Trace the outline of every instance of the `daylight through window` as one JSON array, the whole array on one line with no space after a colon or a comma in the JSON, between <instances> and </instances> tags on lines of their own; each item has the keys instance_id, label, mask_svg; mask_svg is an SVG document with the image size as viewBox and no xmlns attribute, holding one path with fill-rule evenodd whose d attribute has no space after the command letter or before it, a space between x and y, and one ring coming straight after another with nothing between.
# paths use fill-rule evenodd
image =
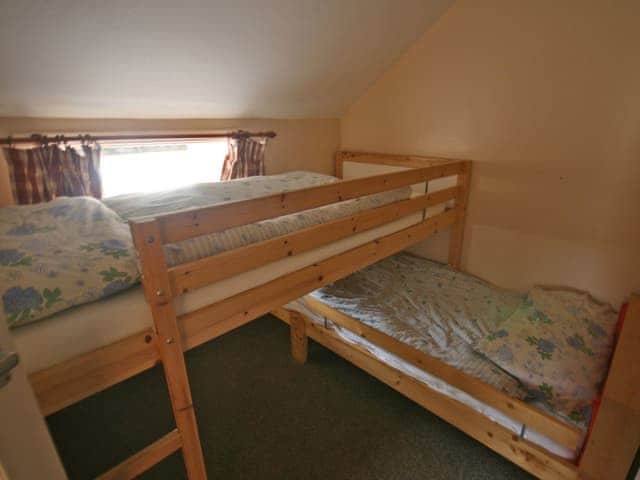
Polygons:
<instances>
[{"instance_id":1,"label":"daylight through window","mask_svg":"<svg viewBox=\"0 0 640 480\"><path fill-rule=\"evenodd\" d=\"M127 193L142 192L150 192L173 189L193 184L219 181L223 162L227 151L227 139L221 139L212 141L169 144L153 144L107 145L103 146L100 170L101 172L104 198Z\"/></svg>"}]
</instances>

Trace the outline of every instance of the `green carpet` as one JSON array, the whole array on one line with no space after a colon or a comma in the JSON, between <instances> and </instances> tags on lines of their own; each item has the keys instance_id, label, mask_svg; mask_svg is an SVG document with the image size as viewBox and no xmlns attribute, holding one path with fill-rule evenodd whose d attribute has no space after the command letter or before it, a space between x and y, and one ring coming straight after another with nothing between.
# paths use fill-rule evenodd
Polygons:
<instances>
[{"instance_id":1,"label":"green carpet","mask_svg":"<svg viewBox=\"0 0 640 480\"><path fill-rule=\"evenodd\" d=\"M299 366L289 356L289 328L277 319L268 316L187 353L187 362L209 479L398 479L508 479L533 478L514 465L318 344L310 343L308 364ZM48 423L64 464L71 479L93 478L171 430L173 422L162 374L158 367L49 417ZM142 475L146 479L186 479L181 457L178 452Z\"/></svg>"}]
</instances>

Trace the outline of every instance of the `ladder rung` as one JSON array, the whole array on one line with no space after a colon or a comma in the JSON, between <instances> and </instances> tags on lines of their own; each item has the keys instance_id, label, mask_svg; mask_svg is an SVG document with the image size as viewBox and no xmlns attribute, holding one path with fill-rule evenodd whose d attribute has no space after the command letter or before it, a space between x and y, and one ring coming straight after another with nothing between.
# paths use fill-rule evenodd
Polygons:
<instances>
[{"instance_id":1,"label":"ladder rung","mask_svg":"<svg viewBox=\"0 0 640 480\"><path fill-rule=\"evenodd\" d=\"M139 475L168 456L182 447L182 439L179 431L176 429L161 438L103 474L96 478L99 480L120 480L131 479Z\"/></svg>"}]
</instances>

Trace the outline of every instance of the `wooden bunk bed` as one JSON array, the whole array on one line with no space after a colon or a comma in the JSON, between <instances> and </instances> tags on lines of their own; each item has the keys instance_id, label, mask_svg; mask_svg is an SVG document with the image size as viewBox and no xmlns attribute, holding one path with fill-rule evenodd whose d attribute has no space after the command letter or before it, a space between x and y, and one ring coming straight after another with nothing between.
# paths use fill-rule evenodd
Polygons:
<instances>
[{"instance_id":1,"label":"wooden bunk bed","mask_svg":"<svg viewBox=\"0 0 640 480\"><path fill-rule=\"evenodd\" d=\"M318 288L408 247L440 230L452 227L455 241L461 244L471 162L434 158L373 155L379 164L387 165L401 159L419 164L418 168L291 191L268 196L164 215L130 223L134 244L140 259L144 292L153 316L153 327L79 356L31 374L30 379L44 415L48 415L162 362L176 422L176 429L100 477L106 479L135 477L177 450L181 450L190 479L206 478L206 474L183 354L187 350L218 337ZM363 210L354 214L273 238L172 267L167 266L163 246L244 225L379 193L443 178L458 176L458 186L429 194L423 187L422 194L393 203ZM177 315L173 301L189 292L275 262L306 254L357 235L369 235L368 239L337 253L327 254L307 265L294 269L267 282L188 313ZM445 202L456 202L455 207L426 218L422 211Z\"/></svg>"},{"instance_id":2,"label":"wooden bunk bed","mask_svg":"<svg viewBox=\"0 0 640 480\"><path fill-rule=\"evenodd\" d=\"M503 455L537 475L553 478L577 478L579 467L551 457L504 432L452 402L427 396L413 383L400 377L387 367L368 358L366 354L346 346L326 331L317 329L302 318L281 308L286 303L398 252L441 230L450 229L449 263L459 269L471 169L470 161L343 152L338 155L337 169L340 174L344 160L406 168L400 171L161 216L131 223L133 239L140 258L145 294L153 316L153 327L108 345L32 374L30 379L44 415L50 414L162 362L177 428L145 449L104 474L101 478L133 478L177 450L182 450L188 475L191 479L207 478L184 359L184 351L216 338L271 311L292 324L293 344L297 358L303 359L306 337L310 336L364 368L431 410L439 414ZM421 195L358 213L174 267L167 267L163 246L210 233L407 186L422 184L445 177L457 177L456 186L430 193L424 187ZM626 381L637 379L637 370L620 372L614 359L602 410L610 420L597 424L581 463L586 478L600 478L595 472L608 462L625 463L628 452L612 451L608 442L611 435L626 435L632 442L637 430L638 398L630 394ZM370 232L381 232L354 247L328 255L264 283L188 313L177 315L173 301L194 290L279 261L317 250L350 237ZM575 442L575 432L501 396L496 401L553 431L567 442ZM628 325L618 346L616 357L636 358L631 346L638 341L638 308L635 302L630 310ZM440 213L422 216L401 228L383 229L435 206L449 205ZM633 421L622 420L629 413L634 413ZM456 376L453 372L441 369L442 375ZM481 385L476 390L490 397Z\"/></svg>"}]
</instances>

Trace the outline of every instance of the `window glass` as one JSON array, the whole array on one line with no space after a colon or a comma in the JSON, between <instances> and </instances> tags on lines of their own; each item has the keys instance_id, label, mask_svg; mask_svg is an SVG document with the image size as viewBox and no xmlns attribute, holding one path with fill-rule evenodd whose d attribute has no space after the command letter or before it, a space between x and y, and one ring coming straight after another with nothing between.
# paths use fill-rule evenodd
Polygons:
<instances>
[{"instance_id":1,"label":"window glass","mask_svg":"<svg viewBox=\"0 0 640 480\"><path fill-rule=\"evenodd\" d=\"M173 189L193 184L219 181L223 162L227 151L227 139L177 144L149 144L109 145L103 146L100 166L104 198L127 193L159 191Z\"/></svg>"}]
</instances>

